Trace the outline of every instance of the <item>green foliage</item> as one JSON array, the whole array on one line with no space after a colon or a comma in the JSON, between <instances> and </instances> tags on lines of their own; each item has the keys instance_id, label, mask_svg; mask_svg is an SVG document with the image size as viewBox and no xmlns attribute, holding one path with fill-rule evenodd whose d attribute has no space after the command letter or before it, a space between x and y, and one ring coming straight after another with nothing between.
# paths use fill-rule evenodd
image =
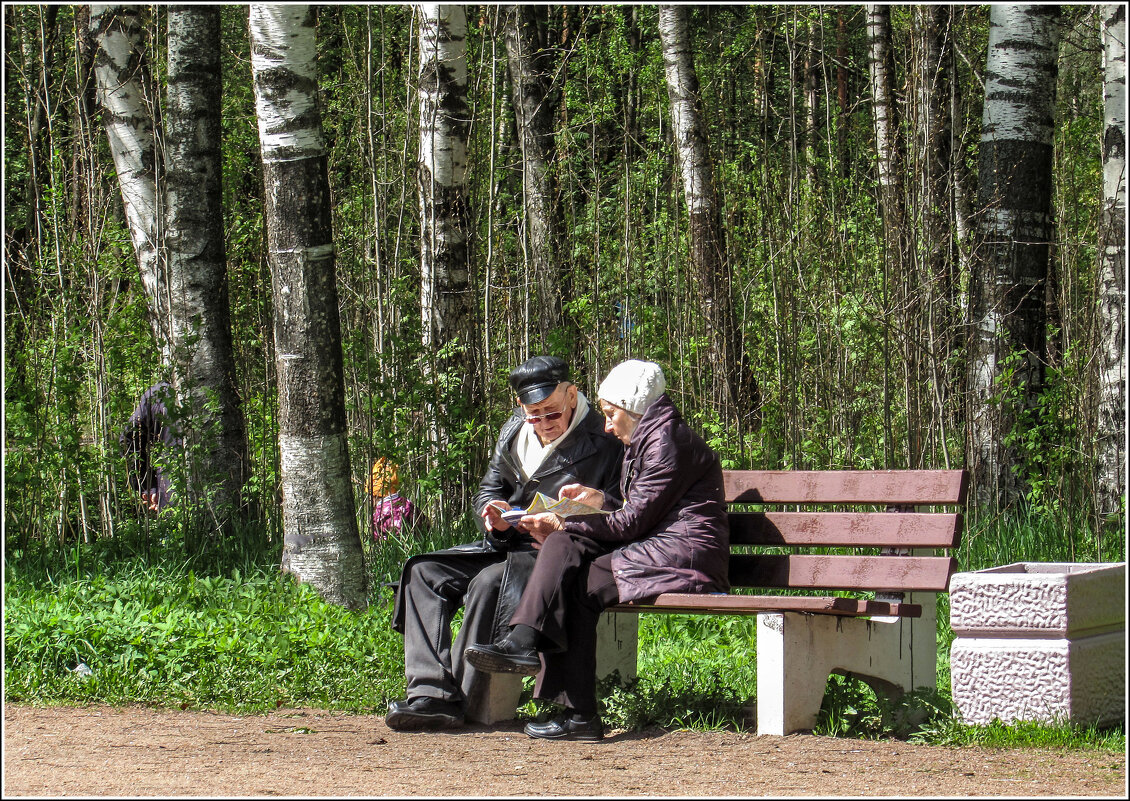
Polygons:
<instances>
[{"instance_id":1,"label":"green foliage","mask_svg":"<svg viewBox=\"0 0 1130 801\"><path fill-rule=\"evenodd\" d=\"M1125 750L1125 725L1102 727L1028 721L1006 724L996 721L988 725L971 725L962 723L946 691L920 689L892 701L877 693L860 680L834 674L830 679L814 733L824 735L868 739L896 738L919 744L958 746L974 745L999 748L1053 748L1092 749L1119 753Z\"/></svg>"},{"instance_id":2,"label":"green foliage","mask_svg":"<svg viewBox=\"0 0 1130 801\"><path fill-rule=\"evenodd\" d=\"M922 732L952 718L953 709L949 698L936 690L920 689L892 701L860 680L835 674L829 678L814 734L871 739L923 737Z\"/></svg>"},{"instance_id":3,"label":"green foliage","mask_svg":"<svg viewBox=\"0 0 1130 801\"><path fill-rule=\"evenodd\" d=\"M1005 358L995 382L995 393L990 402L1008 425L1003 438L1005 445L1017 453L1018 477L1025 488L1026 503L1036 511L1059 515L1068 509L1086 508L1089 483L1085 479L1089 454L1083 446L1082 427L1086 423L1075 413L1084 403L1085 376L1071 351L1064 355L1061 368L1047 368L1041 385L1031 387L1028 382L1033 380L1024 354L1012 353Z\"/></svg>"},{"instance_id":4,"label":"green foliage","mask_svg":"<svg viewBox=\"0 0 1130 801\"><path fill-rule=\"evenodd\" d=\"M511 400L501 374L539 348L568 357L586 390L611 363L628 356L658 359L680 406L731 466L814 468L961 464L965 410L960 388L966 348L962 331L939 331L930 344L897 321L897 277L885 265L867 84L867 35L860 7L706 6L689 9L690 30L723 222L733 301L761 394L760 428L739 431L722 399L688 249L686 209L673 156L656 8L645 6L549 7L543 22L556 64L552 178L557 195L566 326L541 331L537 282L525 263L521 158L510 103L502 13L486 7L468 20L469 101L474 113L469 146L469 279L477 300L475 328L460 344L479 364L474 376L421 362L417 225L413 23L407 6L339 6L319 10L319 98L327 143L352 466L358 486L377 455L396 458L409 493L436 521L452 522L465 512L466 494L454 490L482 474L496 424ZM121 496L113 430L159 372L105 136L85 140L71 101L41 103L41 86L53 101L81 96L74 50L77 7L16 7L8 23L5 148L9 339L5 353L9 487L5 523L31 539L110 536L129 499ZM1056 133L1054 308L1061 319L1049 320L1049 380L1036 408L1008 435L1024 462L1032 502L1040 511L1085 507L1093 494L1095 279L1100 177L1101 69L1094 10L1066 9ZM266 517L265 535L277 537L279 528L271 284L264 248L262 178L252 85L248 78L247 8L225 6L222 17L224 221L237 374L253 454L249 491ZM957 47L955 157L967 174L976 173L981 91L977 65L988 41L985 7L954 7L951 42ZM907 353L928 347L939 378L928 412L918 408ZM896 58L908 156L912 154L918 61ZM910 7L892 10L895 53L918 53L921 22ZM163 11L148 16L147 53L159 83L164 70ZM815 70L817 117L807 121L804 64ZM95 175L74 182L74 154L92 150ZM955 298L969 289L969 263L956 262L951 276ZM79 189L87 190L96 213L78 214ZM919 165L908 158L908 200Z\"/></svg>"}]
</instances>

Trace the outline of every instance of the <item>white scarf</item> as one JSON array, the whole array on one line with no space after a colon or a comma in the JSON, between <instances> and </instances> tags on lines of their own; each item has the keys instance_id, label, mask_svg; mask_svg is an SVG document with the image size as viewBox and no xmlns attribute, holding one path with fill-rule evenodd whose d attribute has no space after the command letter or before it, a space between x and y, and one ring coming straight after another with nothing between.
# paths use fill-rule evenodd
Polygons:
<instances>
[{"instance_id":1,"label":"white scarf","mask_svg":"<svg viewBox=\"0 0 1130 801\"><path fill-rule=\"evenodd\" d=\"M544 446L538 437L533 425L527 422L523 424L513 443L512 451L521 471L523 480L528 481L551 453L570 435L589 411L589 404L582 392L578 391L576 408L569 426L561 436Z\"/></svg>"}]
</instances>

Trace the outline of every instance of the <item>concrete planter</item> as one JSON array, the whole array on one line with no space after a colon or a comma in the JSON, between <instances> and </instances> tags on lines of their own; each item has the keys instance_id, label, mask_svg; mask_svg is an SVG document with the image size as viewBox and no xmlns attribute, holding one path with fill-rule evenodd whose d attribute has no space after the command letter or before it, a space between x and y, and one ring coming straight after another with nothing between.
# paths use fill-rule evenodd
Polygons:
<instances>
[{"instance_id":1,"label":"concrete planter","mask_svg":"<svg viewBox=\"0 0 1130 801\"><path fill-rule=\"evenodd\" d=\"M1125 706L1125 563L1023 563L953 575L950 586L951 625L956 636L951 647L952 698L965 723L987 724L995 718L1007 723L1020 720L1063 721L1085 725L1111 723L1123 719Z\"/></svg>"}]
</instances>

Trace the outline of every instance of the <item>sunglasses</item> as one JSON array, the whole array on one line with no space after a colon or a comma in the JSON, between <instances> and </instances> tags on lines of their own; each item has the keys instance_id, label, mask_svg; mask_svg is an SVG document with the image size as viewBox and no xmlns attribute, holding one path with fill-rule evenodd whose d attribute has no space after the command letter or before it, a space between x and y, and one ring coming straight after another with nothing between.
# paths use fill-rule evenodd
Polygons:
<instances>
[{"instance_id":1,"label":"sunglasses","mask_svg":"<svg viewBox=\"0 0 1130 801\"><path fill-rule=\"evenodd\" d=\"M560 419L565 413L565 406L563 405L561 410L540 415L532 416L527 415L524 420L531 425L536 424L542 421L551 422Z\"/></svg>"}]
</instances>

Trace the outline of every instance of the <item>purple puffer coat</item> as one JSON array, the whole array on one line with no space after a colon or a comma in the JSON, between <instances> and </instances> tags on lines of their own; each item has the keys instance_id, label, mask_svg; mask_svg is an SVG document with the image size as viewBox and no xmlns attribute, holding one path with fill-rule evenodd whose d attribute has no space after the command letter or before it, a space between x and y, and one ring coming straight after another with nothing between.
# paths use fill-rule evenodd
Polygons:
<instances>
[{"instance_id":1,"label":"purple puffer coat","mask_svg":"<svg viewBox=\"0 0 1130 801\"><path fill-rule=\"evenodd\" d=\"M564 530L607 543L625 543L612 552L612 567L621 602L635 601L667 592L726 592L729 588L728 576L729 532L720 459L688 425L666 393L650 406L641 419L626 450L621 479L624 507L607 515L590 515L564 520Z\"/></svg>"}]
</instances>

